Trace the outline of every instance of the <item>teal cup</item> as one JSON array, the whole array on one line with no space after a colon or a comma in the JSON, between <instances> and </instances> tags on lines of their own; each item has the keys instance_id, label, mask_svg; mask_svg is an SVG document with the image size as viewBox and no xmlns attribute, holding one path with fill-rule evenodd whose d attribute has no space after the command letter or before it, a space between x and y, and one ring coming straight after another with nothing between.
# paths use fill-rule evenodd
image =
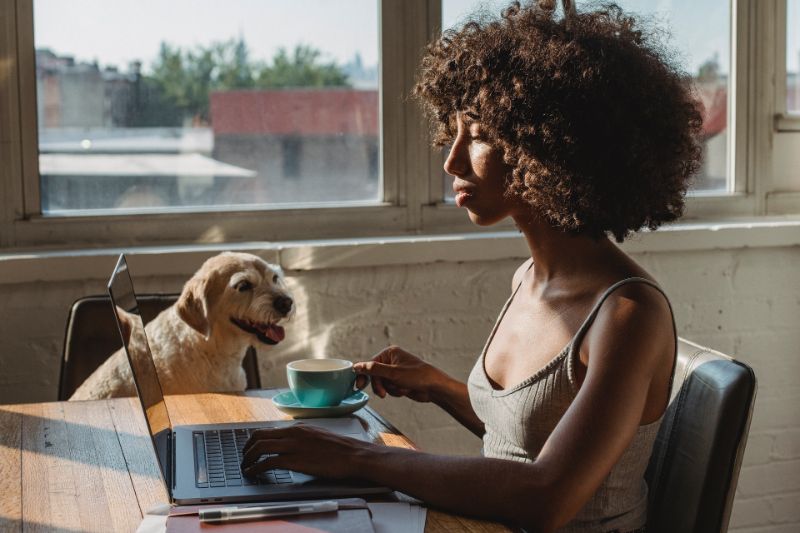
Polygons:
<instances>
[{"instance_id":1,"label":"teal cup","mask_svg":"<svg viewBox=\"0 0 800 533\"><path fill-rule=\"evenodd\" d=\"M346 398L356 392L354 386L357 375L353 369L353 363L347 360L337 359L304 359L288 363L286 369L289 386L300 404L306 407L324 407L337 406Z\"/></svg>"}]
</instances>

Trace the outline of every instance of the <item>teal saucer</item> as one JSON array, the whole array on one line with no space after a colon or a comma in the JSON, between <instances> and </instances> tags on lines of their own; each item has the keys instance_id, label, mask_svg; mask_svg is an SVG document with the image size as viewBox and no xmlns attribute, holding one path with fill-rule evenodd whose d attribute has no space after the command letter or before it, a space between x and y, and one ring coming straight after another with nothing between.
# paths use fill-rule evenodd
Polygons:
<instances>
[{"instance_id":1,"label":"teal saucer","mask_svg":"<svg viewBox=\"0 0 800 533\"><path fill-rule=\"evenodd\" d=\"M344 399L339 405L324 407L312 407L304 406L298 401L293 392L290 390L275 395L272 399L273 404L281 411L295 418L310 418L343 416L354 412L361 408L368 402L369 397L364 391L357 391L350 396Z\"/></svg>"}]
</instances>

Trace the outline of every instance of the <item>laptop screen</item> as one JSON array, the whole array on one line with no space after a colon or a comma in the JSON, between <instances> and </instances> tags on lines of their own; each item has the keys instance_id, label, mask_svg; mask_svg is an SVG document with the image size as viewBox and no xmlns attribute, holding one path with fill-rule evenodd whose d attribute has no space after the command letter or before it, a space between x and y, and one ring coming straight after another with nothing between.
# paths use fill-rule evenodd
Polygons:
<instances>
[{"instance_id":1,"label":"laptop screen","mask_svg":"<svg viewBox=\"0 0 800 533\"><path fill-rule=\"evenodd\" d=\"M170 469L168 462L169 458L167 442L172 432L172 427L165 404L162 390L145 332L144 325L124 254L121 254L108 284L108 289L123 345L127 354L142 407L164 478L168 481Z\"/></svg>"}]
</instances>

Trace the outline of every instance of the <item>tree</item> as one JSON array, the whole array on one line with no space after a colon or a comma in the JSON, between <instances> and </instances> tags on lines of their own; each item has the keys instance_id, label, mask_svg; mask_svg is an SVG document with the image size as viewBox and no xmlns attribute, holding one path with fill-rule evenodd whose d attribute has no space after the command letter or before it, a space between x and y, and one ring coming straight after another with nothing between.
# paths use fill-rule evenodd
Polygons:
<instances>
[{"instance_id":1,"label":"tree","mask_svg":"<svg viewBox=\"0 0 800 533\"><path fill-rule=\"evenodd\" d=\"M239 59L247 56L246 46L240 39L239 43L232 41L221 43L215 43L208 47L198 46L195 51L185 51L172 47L166 43L161 44L158 58L153 65L151 77L167 102L182 111L184 118L190 118L196 121L208 121L208 96L211 90L219 88L247 88L252 85L252 76L246 66L241 65Z\"/></svg>"},{"instance_id":2,"label":"tree","mask_svg":"<svg viewBox=\"0 0 800 533\"><path fill-rule=\"evenodd\" d=\"M165 43L161 44L158 57L152 66L152 74L143 82L155 96L148 100L160 109L142 109L143 114L150 116L161 114L165 117L174 117L176 108L184 120L188 118L195 122L208 122L210 91L231 90L236 89L341 86L349 86L348 77L337 64L320 62L321 52L307 45L297 45L290 57L285 48L280 48L268 65L250 61L248 47L241 37L237 40L213 43L207 47L199 46L193 51L185 51Z\"/></svg>"},{"instance_id":3,"label":"tree","mask_svg":"<svg viewBox=\"0 0 800 533\"><path fill-rule=\"evenodd\" d=\"M272 63L261 67L256 78L256 85L260 88L315 87L334 86L349 87L348 77L339 66L334 63L319 64L319 59L321 55L320 51L309 46L300 44L296 46L291 57L282 46L273 58Z\"/></svg>"},{"instance_id":4,"label":"tree","mask_svg":"<svg viewBox=\"0 0 800 533\"><path fill-rule=\"evenodd\" d=\"M249 89L255 86L253 71L253 66L249 61L249 50L241 37L238 42L221 43L214 45L216 57L218 62L217 83L218 88L239 89Z\"/></svg>"}]
</instances>

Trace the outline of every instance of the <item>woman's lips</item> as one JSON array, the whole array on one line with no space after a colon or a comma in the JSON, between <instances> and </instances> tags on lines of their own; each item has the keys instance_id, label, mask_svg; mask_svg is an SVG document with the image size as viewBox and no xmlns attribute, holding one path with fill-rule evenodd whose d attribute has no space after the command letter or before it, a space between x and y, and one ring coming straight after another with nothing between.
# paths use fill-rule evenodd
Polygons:
<instances>
[{"instance_id":1,"label":"woman's lips","mask_svg":"<svg viewBox=\"0 0 800 533\"><path fill-rule=\"evenodd\" d=\"M463 207L468 200L472 198L472 194L470 192L461 190L463 191L457 191L455 198L455 202L458 207Z\"/></svg>"},{"instance_id":2,"label":"woman's lips","mask_svg":"<svg viewBox=\"0 0 800 533\"><path fill-rule=\"evenodd\" d=\"M465 180L455 177L452 187L455 194L455 202L458 207L462 207L473 197L473 193L475 188L473 184Z\"/></svg>"}]
</instances>

